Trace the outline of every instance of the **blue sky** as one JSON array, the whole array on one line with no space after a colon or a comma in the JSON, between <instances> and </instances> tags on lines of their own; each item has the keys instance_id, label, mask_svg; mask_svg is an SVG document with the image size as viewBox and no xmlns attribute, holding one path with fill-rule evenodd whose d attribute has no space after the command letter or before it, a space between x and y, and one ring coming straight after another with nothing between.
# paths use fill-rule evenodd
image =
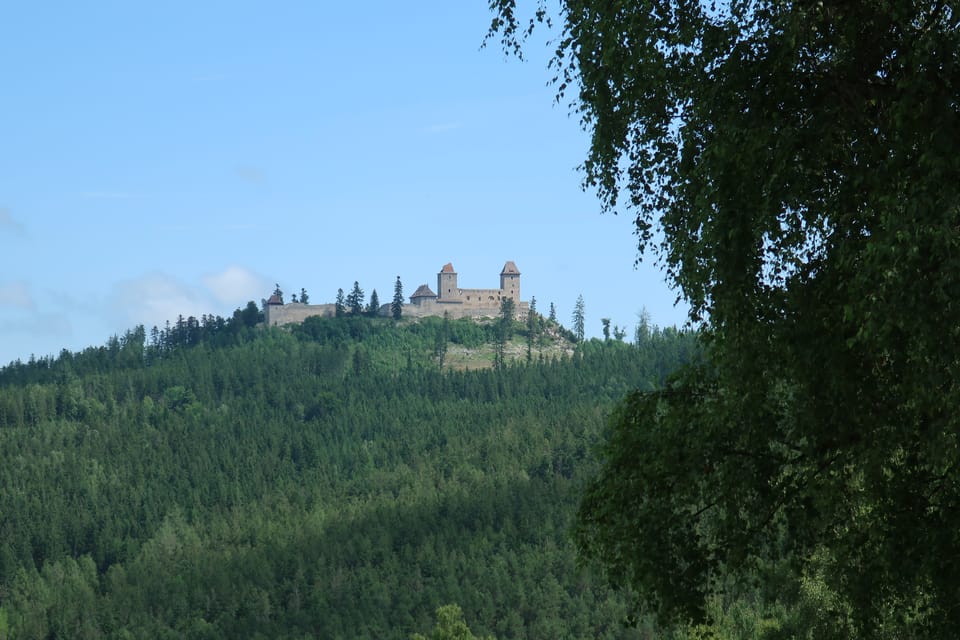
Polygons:
<instances>
[{"instance_id":1,"label":"blue sky","mask_svg":"<svg viewBox=\"0 0 960 640\"><path fill-rule=\"evenodd\" d=\"M522 273L523 299L535 296L542 311L554 302L560 320L568 325L578 293L585 297L588 334L599 335L602 316L631 330L644 306L658 325L683 324L686 315L651 259L634 269L636 247L629 216L600 215L595 195L581 191L577 169L589 142L567 105L555 103L542 39L531 45L526 62L506 57L497 46L479 47L491 18L484 2L423 1L414 3L231 2L11 3L0 12L0 364L99 344L137 324L161 326L178 315L224 314L270 294L276 282L288 293L306 288L313 302L332 301L338 287L349 290L355 280L387 301L399 274L408 296L422 282L434 286L442 264L453 262L462 287L494 287L505 260L514 260Z\"/></svg>"}]
</instances>

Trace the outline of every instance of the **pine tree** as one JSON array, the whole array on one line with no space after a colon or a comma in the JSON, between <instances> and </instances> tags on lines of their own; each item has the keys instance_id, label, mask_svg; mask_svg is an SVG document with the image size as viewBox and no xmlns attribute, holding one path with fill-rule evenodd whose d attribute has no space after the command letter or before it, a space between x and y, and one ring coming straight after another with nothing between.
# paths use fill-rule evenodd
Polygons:
<instances>
[{"instance_id":1,"label":"pine tree","mask_svg":"<svg viewBox=\"0 0 960 640\"><path fill-rule=\"evenodd\" d=\"M335 304L335 316L340 317L344 315L346 311L345 302L344 292L342 288L338 288Z\"/></svg>"},{"instance_id":2,"label":"pine tree","mask_svg":"<svg viewBox=\"0 0 960 640\"><path fill-rule=\"evenodd\" d=\"M442 372L447 351L450 330L449 321L449 313L444 311L443 321L439 330L436 334L434 347L438 365L438 367Z\"/></svg>"},{"instance_id":3,"label":"pine tree","mask_svg":"<svg viewBox=\"0 0 960 640\"><path fill-rule=\"evenodd\" d=\"M552 301L550 304L548 320L555 323L557 320L555 305Z\"/></svg>"},{"instance_id":4,"label":"pine tree","mask_svg":"<svg viewBox=\"0 0 960 640\"><path fill-rule=\"evenodd\" d=\"M638 323L635 328L634 339L635 344L638 346L648 339L651 333L651 317L645 306L638 315Z\"/></svg>"},{"instance_id":5,"label":"pine tree","mask_svg":"<svg viewBox=\"0 0 960 640\"><path fill-rule=\"evenodd\" d=\"M367 314L371 317L375 317L378 315L380 304L378 294L374 288L371 295L369 304L367 308Z\"/></svg>"},{"instance_id":6,"label":"pine tree","mask_svg":"<svg viewBox=\"0 0 960 640\"><path fill-rule=\"evenodd\" d=\"M308 304L309 297L305 288L302 288L301 291L300 298L300 302L303 304Z\"/></svg>"},{"instance_id":7,"label":"pine tree","mask_svg":"<svg viewBox=\"0 0 960 640\"><path fill-rule=\"evenodd\" d=\"M531 299L531 308L527 315L527 361L532 362L532 346L537 337L539 326L538 315L536 314L534 305L535 299Z\"/></svg>"},{"instance_id":8,"label":"pine tree","mask_svg":"<svg viewBox=\"0 0 960 640\"><path fill-rule=\"evenodd\" d=\"M402 314L403 300L403 288L399 274L396 280L393 299L391 305L391 313L394 320L399 320Z\"/></svg>"},{"instance_id":9,"label":"pine tree","mask_svg":"<svg viewBox=\"0 0 960 640\"><path fill-rule=\"evenodd\" d=\"M360 288L359 283L355 280L351 293L347 295L346 304L351 315L361 315L363 311L365 298L363 290Z\"/></svg>"},{"instance_id":10,"label":"pine tree","mask_svg":"<svg viewBox=\"0 0 960 640\"><path fill-rule=\"evenodd\" d=\"M577 299L572 319L573 323L573 329L578 342L582 342L585 334L585 308L583 296L580 294Z\"/></svg>"},{"instance_id":11,"label":"pine tree","mask_svg":"<svg viewBox=\"0 0 960 640\"><path fill-rule=\"evenodd\" d=\"M498 322L497 329L497 337L494 364L495 368L502 368L505 364L505 348L512 334L512 329L515 307L513 299L508 297L504 297L501 302L501 316Z\"/></svg>"}]
</instances>

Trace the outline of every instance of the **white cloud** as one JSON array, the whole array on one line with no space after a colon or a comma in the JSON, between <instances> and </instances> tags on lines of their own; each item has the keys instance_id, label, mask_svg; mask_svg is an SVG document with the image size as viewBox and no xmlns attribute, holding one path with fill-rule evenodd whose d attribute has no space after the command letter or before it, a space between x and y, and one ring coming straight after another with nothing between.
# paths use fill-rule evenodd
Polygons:
<instances>
[{"instance_id":1,"label":"white cloud","mask_svg":"<svg viewBox=\"0 0 960 640\"><path fill-rule=\"evenodd\" d=\"M10 282L6 283L0 283L0 306L7 306L21 309L32 310L35 308L35 304L27 286L24 282Z\"/></svg>"},{"instance_id":2,"label":"white cloud","mask_svg":"<svg viewBox=\"0 0 960 640\"><path fill-rule=\"evenodd\" d=\"M9 209L5 207L0 207L0 232L8 232L15 235L23 235L24 231L23 226L13 218Z\"/></svg>"},{"instance_id":3,"label":"white cloud","mask_svg":"<svg viewBox=\"0 0 960 640\"><path fill-rule=\"evenodd\" d=\"M220 273L208 275L203 278L203 282L209 291L219 303L235 308L244 306L248 300L258 300L271 290L271 284L264 278L240 266L232 265Z\"/></svg>"},{"instance_id":4,"label":"white cloud","mask_svg":"<svg viewBox=\"0 0 960 640\"><path fill-rule=\"evenodd\" d=\"M123 281L116 284L109 298L108 308L114 313L121 316L121 320L129 326L140 324L150 327L155 325L162 327L167 320L174 322L179 315L198 317L213 310L203 297L190 287L165 274L159 273L151 273L132 280Z\"/></svg>"}]
</instances>

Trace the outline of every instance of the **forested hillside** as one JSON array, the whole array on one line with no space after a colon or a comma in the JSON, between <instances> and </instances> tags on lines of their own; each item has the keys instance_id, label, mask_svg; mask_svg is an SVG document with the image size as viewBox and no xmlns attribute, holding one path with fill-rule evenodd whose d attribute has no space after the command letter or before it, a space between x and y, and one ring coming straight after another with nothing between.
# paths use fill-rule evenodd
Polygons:
<instances>
[{"instance_id":1,"label":"forested hillside","mask_svg":"<svg viewBox=\"0 0 960 640\"><path fill-rule=\"evenodd\" d=\"M521 324L510 329L521 356L492 368L465 371L441 366L448 344L494 355L502 327L436 319L412 322L365 318L313 319L288 331L258 327L255 306L226 319L182 320L149 336L139 327L101 347L0 369L0 638L405 638L431 629L438 606L457 603L474 633L504 638L641 638L644 629L625 629L626 601L578 566L568 535L584 479L598 471L592 448L613 406L631 388L656 388L673 369L697 356L695 336L672 330L639 331L635 345L612 340L580 342L572 356L550 357L552 338L525 336Z\"/></svg>"}]
</instances>

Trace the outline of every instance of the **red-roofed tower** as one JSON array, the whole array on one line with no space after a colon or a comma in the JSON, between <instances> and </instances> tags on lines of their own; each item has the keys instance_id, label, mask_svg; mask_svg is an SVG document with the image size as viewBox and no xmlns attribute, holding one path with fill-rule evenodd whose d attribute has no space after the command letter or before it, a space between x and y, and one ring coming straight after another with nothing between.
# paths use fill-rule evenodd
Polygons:
<instances>
[{"instance_id":1,"label":"red-roofed tower","mask_svg":"<svg viewBox=\"0 0 960 640\"><path fill-rule=\"evenodd\" d=\"M460 302L460 294L457 279L457 274L454 269L452 263L446 263L438 274L438 281L437 302Z\"/></svg>"},{"instance_id":2,"label":"red-roofed tower","mask_svg":"<svg viewBox=\"0 0 960 640\"><path fill-rule=\"evenodd\" d=\"M504 266L500 276L500 287L502 295L512 297L516 303L520 303L520 273L517 267L513 261L507 261Z\"/></svg>"}]
</instances>

